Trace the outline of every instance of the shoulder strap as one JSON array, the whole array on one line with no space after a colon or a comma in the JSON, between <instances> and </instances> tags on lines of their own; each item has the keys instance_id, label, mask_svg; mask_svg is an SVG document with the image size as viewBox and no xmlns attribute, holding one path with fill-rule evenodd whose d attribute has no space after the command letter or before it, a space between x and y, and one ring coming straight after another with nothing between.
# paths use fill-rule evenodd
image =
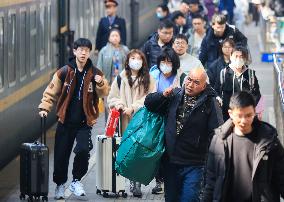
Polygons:
<instances>
[{"instance_id":1,"label":"shoulder strap","mask_svg":"<svg viewBox=\"0 0 284 202\"><path fill-rule=\"evenodd\" d=\"M254 71L252 69L248 69L249 81L250 90L252 90L254 87L255 78L254 77Z\"/></svg>"},{"instance_id":2,"label":"shoulder strap","mask_svg":"<svg viewBox=\"0 0 284 202\"><path fill-rule=\"evenodd\" d=\"M59 79L62 81L60 82L64 82L66 78L68 70L68 65L66 65L61 68L62 69L61 72Z\"/></svg>"},{"instance_id":3,"label":"shoulder strap","mask_svg":"<svg viewBox=\"0 0 284 202\"><path fill-rule=\"evenodd\" d=\"M186 76L185 72L184 74L183 72L180 77L180 86L182 87L184 80Z\"/></svg>"},{"instance_id":4,"label":"shoulder strap","mask_svg":"<svg viewBox=\"0 0 284 202\"><path fill-rule=\"evenodd\" d=\"M226 66L225 68L221 70L220 75L220 82L222 88L223 83L224 85L226 72Z\"/></svg>"},{"instance_id":5,"label":"shoulder strap","mask_svg":"<svg viewBox=\"0 0 284 202\"><path fill-rule=\"evenodd\" d=\"M118 87L120 90L121 82L121 76L119 75L117 75L117 81Z\"/></svg>"}]
</instances>

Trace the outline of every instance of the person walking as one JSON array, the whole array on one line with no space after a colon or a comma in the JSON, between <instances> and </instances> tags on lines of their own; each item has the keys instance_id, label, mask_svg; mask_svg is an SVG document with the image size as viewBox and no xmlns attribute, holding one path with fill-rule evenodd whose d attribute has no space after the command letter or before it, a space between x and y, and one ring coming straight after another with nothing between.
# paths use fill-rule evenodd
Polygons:
<instances>
[{"instance_id":1,"label":"person walking","mask_svg":"<svg viewBox=\"0 0 284 202\"><path fill-rule=\"evenodd\" d=\"M224 201L237 202L280 202L280 197L284 198L284 150L277 136L277 132L275 128L269 124L261 121L256 118L256 113L255 109L256 105L254 96L249 93L244 91L239 91L231 97L229 113L230 119L217 129L216 129L210 145L206 169L206 182L201 202L220 202Z\"/></svg>"},{"instance_id":2,"label":"person walking","mask_svg":"<svg viewBox=\"0 0 284 202\"><path fill-rule=\"evenodd\" d=\"M210 85L206 83L207 77L206 71L202 68L194 68L189 73L185 80L185 85L181 88L175 88L170 87L163 91L149 94L146 98L144 103L148 110L157 113L166 117L165 126L165 151L162 162L164 170L165 198L165 202L178 202L199 201L199 197L205 164L209 143L212 137L213 130L223 123L221 110L215 97L215 92Z\"/></svg>"},{"instance_id":3,"label":"person walking","mask_svg":"<svg viewBox=\"0 0 284 202\"><path fill-rule=\"evenodd\" d=\"M256 103L259 103L260 97L261 99L261 94L259 88L258 80L254 70L248 67L247 62L248 64L248 52L246 48L241 46L236 46L233 50L230 59L230 64L226 67L220 71L220 76L218 76L214 87L217 93L220 98L220 103L222 104L223 116L225 121L230 118L228 112L229 106L229 102L232 95L236 92L243 91L247 91L252 93L255 99Z\"/></svg>"},{"instance_id":4,"label":"person walking","mask_svg":"<svg viewBox=\"0 0 284 202\"><path fill-rule=\"evenodd\" d=\"M150 76L148 68L146 59L144 55L140 50L134 49L129 52L126 59L125 68L116 78L112 84L110 92L107 101L109 108L115 108L118 110L122 110L122 135L125 130L133 115L143 106L146 95L156 90L155 80ZM138 197L142 196L141 188L141 184L137 182L130 182L130 190L133 194L133 196Z\"/></svg>"},{"instance_id":5,"label":"person walking","mask_svg":"<svg viewBox=\"0 0 284 202\"><path fill-rule=\"evenodd\" d=\"M226 24L227 22L225 15L221 14L215 14L212 19L212 25L208 30L205 37L203 38L200 49L199 58L199 59L206 68L208 68L214 60L215 60L220 56L220 52L217 50L220 50L220 44L224 39L228 38L232 39L235 43L237 45L247 47L247 38L234 26Z\"/></svg>"},{"instance_id":6,"label":"person walking","mask_svg":"<svg viewBox=\"0 0 284 202\"><path fill-rule=\"evenodd\" d=\"M106 78L111 84L113 80L119 73L121 73L124 68L124 66L127 54L129 50L127 46L121 44L121 40L120 31L117 29L113 29L110 31L109 40L108 38L109 41L106 46L101 49L98 56L97 67L102 70Z\"/></svg>"},{"instance_id":7,"label":"person walking","mask_svg":"<svg viewBox=\"0 0 284 202\"><path fill-rule=\"evenodd\" d=\"M65 185L67 180L69 159L75 139L77 143L73 151L75 154L72 173L73 180L69 187L70 191L77 197L87 197L83 185L80 181L83 176L87 173L88 168L89 152L92 148L91 133L91 128L96 122L99 115L98 102L99 97L107 96L109 87L108 83L103 74L100 70L93 66L92 62L89 58L92 48L92 44L88 39L80 38L74 42L74 48L73 52L75 56L70 59L68 64L57 70L43 94L40 105L38 107L40 111L39 113L40 117L47 116L57 101L57 112L58 122L55 135L54 156L54 165L53 180L57 185L55 191L55 199L64 199Z\"/></svg>"},{"instance_id":8,"label":"person walking","mask_svg":"<svg viewBox=\"0 0 284 202\"><path fill-rule=\"evenodd\" d=\"M174 24L169 20L164 20L159 23L159 26L157 32L152 35L149 40L145 43L141 49L141 51L145 54L147 61L148 66L149 64L149 69L155 65L157 64L157 57L159 56L163 49L167 48L172 46L172 42L174 31Z\"/></svg>"}]
</instances>

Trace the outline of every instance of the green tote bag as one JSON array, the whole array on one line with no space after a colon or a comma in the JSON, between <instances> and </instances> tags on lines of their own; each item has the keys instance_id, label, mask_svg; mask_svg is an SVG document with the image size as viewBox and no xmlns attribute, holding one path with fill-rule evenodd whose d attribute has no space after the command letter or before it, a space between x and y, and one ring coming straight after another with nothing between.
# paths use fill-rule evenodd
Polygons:
<instances>
[{"instance_id":1,"label":"green tote bag","mask_svg":"<svg viewBox=\"0 0 284 202\"><path fill-rule=\"evenodd\" d=\"M137 111L131 120L123 135L117 154L115 166L118 173L130 180L142 183L142 184L147 185L150 183L155 176L159 168L161 158L165 150L164 141L164 117L152 112L148 111L146 107L142 107L139 111Z\"/></svg>"}]
</instances>

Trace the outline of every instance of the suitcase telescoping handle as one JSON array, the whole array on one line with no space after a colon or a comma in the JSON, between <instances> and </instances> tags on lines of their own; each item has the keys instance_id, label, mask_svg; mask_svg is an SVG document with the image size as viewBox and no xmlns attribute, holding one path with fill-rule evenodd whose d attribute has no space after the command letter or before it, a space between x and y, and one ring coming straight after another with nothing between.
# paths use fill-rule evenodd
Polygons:
<instances>
[{"instance_id":1,"label":"suitcase telescoping handle","mask_svg":"<svg viewBox=\"0 0 284 202\"><path fill-rule=\"evenodd\" d=\"M41 134L40 138L41 144L42 142L45 146L46 144L46 116L42 116L44 117L41 117Z\"/></svg>"},{"instance_id":2,"label":"suitcase telescoping handle","mask_svg":"<svg viewBox=\"0 0 284 202\"><path fill-rule=\"evenodd\" d=\"M122 119L123 115L122 117L123 111L122 109L119 109L119 113L120 111L119 115L118 128L118 136L121 137L122 137Z\"/></svg>"}]
</instances>

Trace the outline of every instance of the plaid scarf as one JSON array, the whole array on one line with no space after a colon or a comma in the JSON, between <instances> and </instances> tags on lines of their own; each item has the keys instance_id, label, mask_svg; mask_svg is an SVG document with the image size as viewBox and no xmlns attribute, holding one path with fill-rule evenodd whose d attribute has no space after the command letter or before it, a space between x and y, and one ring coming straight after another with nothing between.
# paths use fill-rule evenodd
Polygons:
<instances>
[{"instance_id":1,"label":"plaid scarf","mask_svg":"<svg viewBox=\"0 0 284 202\"><path fill-rule=\"evenodd\" d=\"M177 110L176 125L176 129L177 135L180 135L185 123L189 116L193 107L194 107L198 98L198 96L189 96L185 94L183 98L183 101L179 106Z\"/></svg>"}]
</instances>

